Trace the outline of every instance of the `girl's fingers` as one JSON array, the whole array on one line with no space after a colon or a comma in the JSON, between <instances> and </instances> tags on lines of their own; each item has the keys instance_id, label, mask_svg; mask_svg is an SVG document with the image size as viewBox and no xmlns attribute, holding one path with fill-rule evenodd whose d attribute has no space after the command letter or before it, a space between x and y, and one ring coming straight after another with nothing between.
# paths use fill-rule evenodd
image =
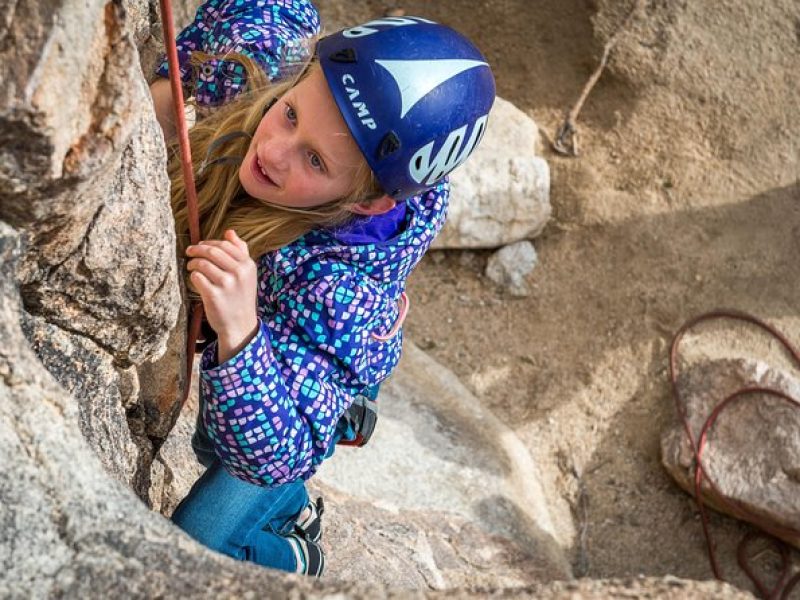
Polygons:
<instances>
[{"instance_id":1,"label":"girl's fingers","mask_svg":"<svg viewBox=\"0 0 800 600\"><path fill-rule=\"evenodd\" d=\"M207 294L212 290L212 285L202 272L195 271L190 274L190 279L197 292L203 297Z\"/></svg>"},{"instance_id":2,"label":"girl's fingers","mask_svg":"<svg viewBox=\"0 0 800 600\"><path fill-rule=\"evenodd\" d=\"M224 235L226 239L230 241L238 247L242 251L249 256L249 253L247 245L238 235L234 230L230 229L226 230Z\"/></svg>"},{"instance_id":3,"label":"girl's fingers","mask_svg":"<svg viewBox=\"0 0 800 600\"><path fill-rule=\"evenodd\" d=\"M205 240L200 242L198 246L210 246L219 248L223 249L230 254L238 256L240 254L239 250L237 246L231 242L223 239L224 240Z\"/></svg>"},{"instance_id":4,"label":"girl's fingers","mask_svg":"<svg viewBox=\"0 0 800 600\"><path fill-rule=\"evenodd\" d=\"M239 261L250 257L249 250L247 243L238 236L234 230L228 228L223 235L223 239L219 240L203 240L196 246L189 246L189 248L196 248L202 246L213 246L223 249Z\"/></svg>"},{"instance_id":5,"label":"girl's fingers","mask_svg":"<svg viewBox=\"0 0 800 600\"><path fill-rule=\"evenodd\" d=\"M228 242L223 242L213 240L201 242L200 244L187 248L187 256L194 258L205 258L224 270L231 271L237 269L241 260L238 252L233 245Z\"/></svg>"},{"instance_id":6,"label":"girl's fingers","mask_svg":"<svg viewBox=\"0 0 800 600\"><path fill-rule=\"evenodd\" d=\"M187 264L187 269L193 273L198 273L203 276L209 282L215 286L224 287L229 284L232 276L226 271L215 264L212 261L200 258L191 259Z\"/></svg>"}]
</instances>

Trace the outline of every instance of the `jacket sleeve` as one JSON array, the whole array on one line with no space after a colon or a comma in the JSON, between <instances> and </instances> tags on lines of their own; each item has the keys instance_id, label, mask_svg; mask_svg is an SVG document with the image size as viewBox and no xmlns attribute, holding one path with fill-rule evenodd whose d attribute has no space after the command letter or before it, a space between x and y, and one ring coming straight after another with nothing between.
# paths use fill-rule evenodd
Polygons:
<instances>
[{"instance_id":1,"label":"jacket sleeve","mask_svg":"<svg viewBox=\"0 0 800 600\"><path fill-rule=\"evenodd\" d=\"M197 10L194 20L176 38L181 75L185 93L194 96L200 106L215 106L229 101L246 88L246 74L238 62L220 58L229 53L241 53L255 60L270 79L274 80L291 70L291 65L301 63L313 49L309 46L309 39L320 34L320 17L314 5L308 0L207 0ZM193 51L199 51L215 57L204 61L195 74L189 61ZM167 60L164 56L156 71L161 77L168 77Z\"/></svg>"},{"instance_id":2,"label":"jacket sleeve","mask_svg":"<svg viewBox=\"0 0 800 600\"><path fill-rule=\"evenodd\" d=\"M355 394L388 374L386 370L373 368L370 361L371 331L383 331L394 304L366 279L349 274L334 274L317 279L298 290L282 295L274 318L261 322L258 333L242 351L223 364L215 366L216 344L206 349L201 365L201 385L205 400L204 423L216 453L231 474L255 484L273 486L300 478L308 479L323 461L339 418L349 406Z\"/></svg>"}]
</instances>

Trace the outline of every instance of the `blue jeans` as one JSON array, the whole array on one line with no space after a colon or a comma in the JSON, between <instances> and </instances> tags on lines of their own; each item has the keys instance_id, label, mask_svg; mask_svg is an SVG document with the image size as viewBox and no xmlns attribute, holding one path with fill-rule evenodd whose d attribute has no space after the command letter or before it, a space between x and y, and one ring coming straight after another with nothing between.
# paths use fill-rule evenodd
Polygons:
<instances>
[{"instance_id":1,"label":"blue jeans","mask_svg":"<svg viewBox=\"0 0 800 600\"><path fill-rule=\"evenodd\" d=\"M303 480L299 480L273 487L260 486L246 482L229 474L218 459L202 422L203 401L201 397L195 433L192 438L192 446L199 461L208 468L198 480L171 516L172 521L197 541L212 549L238 560L246 560L265 566L292 572L296 570L296 559L291 546L284 536L293 530L296 519L310 500ZM326 457L332 455L337 441L342 438L352 439L356 436L341 419Z\"/></svg>"}]
</instances>

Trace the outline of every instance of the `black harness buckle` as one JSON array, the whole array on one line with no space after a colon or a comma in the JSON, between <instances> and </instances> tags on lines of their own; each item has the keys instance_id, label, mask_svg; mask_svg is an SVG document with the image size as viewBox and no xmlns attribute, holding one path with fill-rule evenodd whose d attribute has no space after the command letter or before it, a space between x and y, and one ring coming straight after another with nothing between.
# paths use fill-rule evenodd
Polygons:
<instances>
[{"instance_id":1,"label":"black harness buckle","mask_svg":"<svg viewBox=\"0 0 800 600\"><path fill-rule=\"evenodd\" d=\"M337 444L360 447L366 445L369 441L374 431L377 422L378 410L377 402L364 395L360 394L355 397L353 402L342 416L355 433L356 437L352 440L340 439Z\"/></svg>"}]
</instances>

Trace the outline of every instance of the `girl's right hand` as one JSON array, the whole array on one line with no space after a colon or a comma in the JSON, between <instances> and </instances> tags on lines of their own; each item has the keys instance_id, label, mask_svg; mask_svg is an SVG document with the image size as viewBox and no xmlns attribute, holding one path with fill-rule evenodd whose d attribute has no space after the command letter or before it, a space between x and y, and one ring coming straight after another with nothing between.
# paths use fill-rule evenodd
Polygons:
<instances>
[{"instance_id":1,"label":"girl's right hand","mask_svg":"<svg viewBox=\"0 0 800 600\"><path fill-rule=\"evenodd\" d=\"M250 257L246 243L232 230L226 230L223 240L207 240L188 247L186 253L191 259L187 265L192 283L202 298L207 320L218 336L218 363L223 363L236 354L248 344L259 328L256 308L257 268L255 263Z\"/></svg>"}]
</instances>

